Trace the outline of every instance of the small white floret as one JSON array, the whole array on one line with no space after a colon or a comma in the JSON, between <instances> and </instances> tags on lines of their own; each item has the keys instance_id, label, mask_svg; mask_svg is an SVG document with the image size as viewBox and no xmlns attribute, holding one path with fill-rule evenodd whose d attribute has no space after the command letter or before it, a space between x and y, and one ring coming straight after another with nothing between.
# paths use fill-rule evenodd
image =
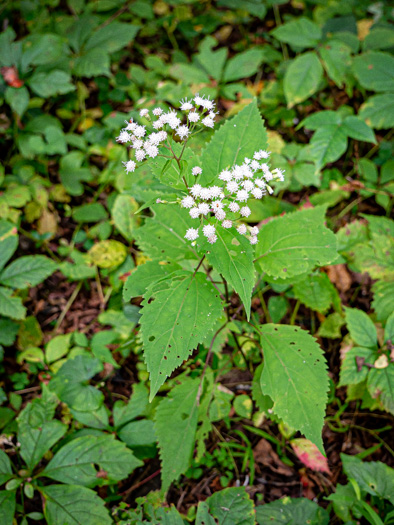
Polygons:
<instances>
[{"instance_id":1,"label":"small white floret","mask_svg":"<svg viewBox=\"0 0 394 525\"><path fill-rule=\"evenodd\" d=\"M258 243L258 239L257 236L251 236L249 240L250 240L250 244L254 245Z\"/></svg>"},{"instance_id":2,"label":"small white floret","mask_svg":"<svg viewBox=\"0 0 394 525\"><path fill-rule=\"evenodd\" d=\"M237 182L231 180L227 183L226 187L227 191L232 194L237 192L238 190L238 186Z\"/></svg>"},{"instance_id":3,"label":"small white floret","mask_svg":"<svg viewBox=\"0 0 394 525\"><path fill-rule=\"evenodd\" d=\"M226 212L225 214L224 210L221 209L219 210L215 213L216 220L217 219L220 221L224 220L226 216Z\"/></svg>"},{"instance_id":4,"label":"small white floret","mask_svg":"<svg viewBox=\"0 0 394 525\"><path fill-rule=\"evenodd\" d=\"M191 208L195 205L195 201L194 201L193 197L189 196L187 196L183 198L181 202L182 207L187 208Z\"/></svg>"},{"instance_id":5,"label":"small white floret","mask_svg":"<svg viewBox=\"0 0 394 525\"><path fill-rule=\"evenodd\" d=\"M176 133L181 139L182 140L186 138L187 138L190 133L190 131L187 125L183 125L178 127Z\"/></svg>"},{"instance_id":6,"label":"small white floret","mask_svg":"<svg viewBox=\"0 0 394 525\"><path fill-rule=\"evenodd\" d=\"M125 167L127 173L132 172L134 172L136 167L136 163L134 161L130 160L126 162L123 162L123 164Z\"/></svg>"},{"instance_id":7,"label":"small white floret","mask_svg":"<svg viewBox=\"0 0 394 525\"><path fill-rule=\"evenodd\" d=\"M218 176L219 179L225 182L228 182L232 180L232 175L230 171L228 170L223 170Z\"/></svg>"},{"instance_id":8,"label":"small white floret","mask_svg":"<svg viewBox=\"0 0 394 525\"><path fill-rule=\"evenodd\" d=\"M154 108L152 112L154 116L160 116L163 112L163 110L161 108L157 107L158 108Z\"/></svg>"},{"instance_id":9,"label":"small white floret","mask_svg":"<svg viewBox=\"0 0 394 525\"><path fill-rule=\"evenodd\" d=\"M195 111L188 113L188 120L193 123L195 123L199 121L200 119L200 115Z\"/></svg>"},{"instance_id":10,"label":"small white floret","mask_svg":"<svg viewBox=\"0 0 394 525\"><path fill-rule=\"evenodd\" d=\"M192 109L193 109L193 104L186 99L180 101L181 104L180 109L183 111L188 111Z\"/></svg>"},{"instance_id":11,"label":"small white floret","mask_svg":"<svg viewBox=\"0 0 394 525\"><path fill-rule=\"evenodd\" d=\"M232 221L227 219L222 222L222 226L223 228L227 228L227 229L232 227Z\"/></svg>"},{"instance_id":12,"label":"small white floret","mask_svg":"<svg viewBox=\"0 0 394 525\"><path fill-rule=\"evenodd\" d=\"M250 228L250 232L252 236L257 236L259 232L259 228L256 226Z\"/></svg>"},{"instance_id":13,"label":"small white floret","mask_svg":"<svg viewBox=\"0 0 394 525\"><path fill-rule=\"evenodd\" d=\"M190 209L189 214L192 219L195 219L199 217L200 213L198 206Z\"/></svg>"},{"instance_id":14,"label":"small white floret","mask_svg":"<svg viewBox=\"0 0 394 525\"><path fill-rule=\"evenodd\" d=\"M251 211L249 207L247 206L245 206L241 208L240 211L241 216L245 217L249 217L251 213Z\"/></svg>"},{"instance_id":15,"label":"small white floret","mask_svg":"<svg viewBox=\"0 0 394 525\"><path fill-rule=\"evenodd\" d=\"M217 240L218 239L216 234L213 235L207 239L210 244L214 244Z\"/></svg>"},{"instance_id":16,"label":"small white floret","mask_svg":"<svg viewBox=\"0 0 394 525\"><path fill-rule=\"evenodd\" d=\"M193 196L194 197L198 197L200 194L202 187L200 184L194 184L190 189L190 191Z\"/></svg>"},{"instance_id":17,"label":"small white floret","mask_svg":"<svg viewBox=\"0 0 394 525\"><path fill-rule=\"evenodd\" d=\"M117 138L116 137L117 142L123 143L127 143L131 141L131 135L127 132L128 131L122 130Z\"/></svg>"},{"instance_id":18,"label":"small white floret","mask_svg":"<svg viewBox=\"0 0 394 525\"><path fill-rule=\"evenodd\" d=\"M149 110L144 108L145 109L141 109L139 113L141 117L148 117L149 115Z\"/></svg>"},{"instance_id":19,"label":"small white floret","mask_svg":"<svg viewBox=\"0 0 394 525\"><path fill-rule=\"evenodd\" d=\"M200 203L198 207L199 213L203 215L207 215L208 214L210 210L210 206L206 203Z\"/></svg>"},{"instance_id":20,"label":"small white floret","mask_svg":"<svg viewBox=\"0 0 394 525\"><path fill-rule=\"evenodd\" d=\"M241 202L245 202L248 200L249 194L246 190L240 190L237 192L236 199Z\"/></svg>"},{"instance_id":21,"label":"small white floret","mask_svg":"<svg viewBox=\"0 0 394 525\"><path fill-rule=\"evenodd\" d=\"M201 190L199 196L202 200L207 200L211 199L212 196L210 188L201 188Z\"/></svg>"},{"instance_id":22,"label":"small white floret","mask_svg":"<svg viewBox=\"0 0 394 525\"><path fill-rule=\"evenodd\" d=\"M237 227L238 234L239 233L243 235L247 233L247 229L246 225L242 224Z\"/></svg>"},{"instance_id":23,"label":"small white floret","mask_svg":"<svg viewBox=\"0 0 394 525\"><path fill-rule=\"evenodd\" d=\"M251 191L251 193L255 199L261 199L263 196L263 192L260 188L256 187Z\"/></svg>"},{"instance_id":24,"label":"small white floret","mask_svg":"<svg viewBox=\"0 0 394 525\"><path fill-rule=\"evenodd\" d=\"M140 162L145 159L146 155L145 151L143 149L139 149L135 151L135 156L136 160Z\"/></svg>"},{"instance_id":25,"label":"small white floret","mask_svg":"<svg viewBox=\"0 0 394 525\"><path fill-rule=\"evenodd\" d=\"M235 213L239 211L240 207L237 202L233 202L229 204L229 208L231 212Z\"/></svg>"},{"instance_id":26,"label":"small white floret","mask_svg":"<svg viewBox=\"0 0 394 525\"><path fill-rule=\"evenodd\" d=\"M139 138L141 138L145 136L146 132L145 126L137 126L134 131L134 135Z\"/></svg>"},{"instance_id":27,"label":"small white floret","mask_svg":"<svg viewBox=\"0 0 394 525\"><path fill-rule=\"evenodd\" d=\"M202 168L198 166L196 166L192 168L192 173L194 176L198 176L198 175L202 174Z\"/></svg>"},{"instance_id":28,"label":"small white floret","mask_svg":"<svg viewBox=\"0 0 394 525\"><path fill-rule=\"evenodd\" d=\"M212 128L214 127L214 120L208 116L209 117L205 117L202 121L202 124L207 127Z\"/></svg>"},{"instance_id":29,"label":"small white floret","mask_svg":"<svg viewBox=\"0 0 394 525\"><path fill-rule=\"evenodd\" d=\"M203 227L203 232L204 236L208 238L214 235L215 235L216 229L215 231L215 226L211 225L212 224L208 224Z\"/></svg>"},{"instance_id":30,"label":"small white floret","mask_svg":"<svg viewBox=\"0 0 394 525\"><path fill-rule=\"evenodd\" d=\"M186 233L185 238L188 240L193 241L195 240L199 237L198 233L198 229L193 228L189 228Z\"/></svg>"}]
</instances>

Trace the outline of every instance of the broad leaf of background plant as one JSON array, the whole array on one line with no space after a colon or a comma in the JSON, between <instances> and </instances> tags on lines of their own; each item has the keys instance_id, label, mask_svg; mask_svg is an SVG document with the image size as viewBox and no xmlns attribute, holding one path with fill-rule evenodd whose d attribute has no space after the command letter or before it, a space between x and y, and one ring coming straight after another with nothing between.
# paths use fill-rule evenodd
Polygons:
<instances>
[{"instance_id":1,"label":"broad leaf of background plant","mask_svg":"<svg viewBox=\"0 0 394 525\"><path fill-rule=\"evenodd\" d=\"M368 389L372 397L380 400L386 410L392 414L394 414L394 363L390 363L385 368L379 369L374 368L369 372L367 383Z\"/></svg>"},{"instance_id":2,"label":"broad leaf of background plant","mask_svg":"<svg viewBox=\"0 0 394 525\"><path fill-rule=\"evenodd\" d=\"M303 17L298 18L290 21L275 28L271 33L276 38L281 41L289 44L297 48L315 47L318 43L322 36L322 32L320 27L310 19Z\"/></svg>"},{"instance_id":3,"label":"broad leaf of background plant","mask_svg":"<svg viewBox=\"0 0 394 525\"><path fill-rule=\"evenodd\" d=\"M306 99L316 92L323 77L323 68L315 52L308 52L294 59L289 66L285 74L284 81L284 91L288 107L290 108Z\"/></svg>"},{"instance_id":4,"label":"broad leaf of background plant","mask_svg":"<svg viewBox=\"0 0 394 525\"><path fill-rule=\"evenodd\" d=\"M388 53L377 51L370 51L355 57L353 64L353 71L361 86L369 90L376 91L394 91L394 58Z\"/></svg>"},{"instance_id":5,"label":"broad leaf of background plant","mask_svg":"<svg viewBox=\"0 0 394 525\"><path fill-rule=\"evenodd\" d=\"M55 271L57 265L55 262L43 255L27 255L19 258L7 266L0 274L0 283L17 289L23 289L35 286L44 280Z\"/></svg>"},{"instance_id":6,"label":"broad leaf of background plant","mask_svg":"<svg viewBox=\"0 0 394 525\"><path fill-rule=\"evenodd\" d=\"M114 223L116 227L126 240L130 242L133 240L135 231L137 228L139 220L139 216L134 215L139 206L135 199L129 195L123 194L116 197L111 213Z\"/></svg>"},{"instance_id":7,"label":"broad leaf of background plant","mask_svg":"<svg viewBox=\"0 0 394 525\"><path fill-rule=\"evenodd\" d=\"M102 363L98 360L88 355L78 355L72 359L68 359L62 366L51 381L50 386L51 390L57 394L61 401L67 404L70 408L81 411L89 411L98 409L101 405L104 398L103 394L99 390L92 386L87 384L88 380L98 373L102 371L103 367Z\"/></svg>"},{"instance_id":8,"label":"broad leaf of background plant","mask_svg":"<svg viewBox=\"0 0 394 525\"><path fill-rule=\"evenodd\" d=\"M358 309L345 307L346 321L347 327L354 342L361 346L371 348L376 348L377 344L377 334L375 326L372 321L366 313Z\"/></svg>"},{"instance_id":9,"label":"broad leaf of background plant","mask_svg":"<svg viewBox=\"0 0 394 525\"><path fill-rule=\"evenodd\" d=\"M13 292L10 288L0 287L0 315L13 319L18 320L24 319L26 312L26 308L23 306L21 298L16 296L12 296Z\"/></svg>"},{"instance_id":10,"label":"broad leaf of background plant","mask_svg":"<svg viewBox=\"0 0 394 525\"><path fill-rule=\"evenodd\" d=\"M252 291L255 281L254 277L253 250L248 239L241 235L223 228L219 225L216 229L218 240L213 245L204 239L199 246L201 253L205 252L209 262L215 270L221 274L234 289L239 296L244 305L248 320L250 316L251 298Z\"/></svg>"},{"instance_id":11,"label":"broad leaf of background plant","mask_svg":"<svg viewBox=\"0 0 394 525\"><path fill-rule=\"evenodd\" d=\"M357 363L357 358L364 359L365 364L373 365L373 364L377 357L377 352L372 350L369 348L355 346L348 350L342 360L340 372L340 380L338 386L341 386L360 383L366 379L368 375L369 369L366 365L360 368Z\"/></svg>"},{"instance_id":12,"label":"broad leaf of background plant","mask_svg":"<svg viewBox=\"0 0 394 525\"><path fill-rule=\"evenodd\" d=\"M310 154L316 164L316 169L319 170L327 164L336 160L346 151L348 142L347 135L344 129L339 125L332 124L332 125L323 126L317 130L312 139L310 145Z\"/></svg>"},{"instance_id":13,"label":"broad leaf of background plant","mask_svg":"<svg viewBox=\"0 0 394 525\"><path fill-rule=\"evenodd\" d=\"M253 47L243 52L237 54L228 61L225 67L223 77L223 82L228 82L252 76L257 72L264 58L264 53L263 49L257 47Z\"/></svg>"},{"instance_id":14,"label":"broad leaf of background plant","mask_svg":"<svg viewBox=\"0 0 394 525\"><path fill-rule=\"evenodd\" d=\"M359 116L364 119L367 123L369 125L376 129L387 129L394 126L394 94L389 93L387 94L375 95L367 99L362 105L360 109Z\"/></svg>"},{"instance_id":15,"label":"broad leaf of background plant","mask_svg":"<svg viewBox=\"0 0 394 525\"><path fill-rule=\"evenodd\" d=\"M295 283L293 289L296 298L308 307L321 313L325 313L329 308L334 300L338 295L336 289L329 279L326 273L322 272L315 275L311 275L306 278ZM340 305L340 300L338 297L339 303Z\"/></svg>"},{"instance_id":16,"label":"broad leaf of background plant","mask_svg":"<svg viewBox=\"0 0 394 525\"><path fill-rule=\"evenodd\" d=\"M44 512L48 525L58 525L62 524L73 525L111 525L113 522L108 513L105 507L105 502L92 490L84 487L71 485L51 485L41 489L46 501L45 500Z\"/></svg>"},{"instance_id":17,"label":"broad leaf of background plant","mask_svg":"<svg viewBox=\"0 0 394 525\"><path fill-rule=\"evenodd\" d=\"M67 426L61 422L56 420L47 421L35 428L30 424L26 422L20 422L18 430L18 440L21 445L20 454L31 471L39 462L47 451L64 435L67 430Z\"/></svg>"},{"instance_id":18,"label":"broad leaf of background plant","mask_svg":"<svg viewBox=\"0 0 394 525\"><path fill-rule=\"evenodd\" d=\"M182 380L182 383L172 389L169 395L161 401L156 411L155 420L155 430L158 440L162 465L162 484L165 491L169 488L170 484L189 468L195 442L195 435L197 426L198 416L197 394L199 388L200 378Z\"/></svg>"},{"instance_id":19,"label":"broad leaf of background plant","mask_svg":"<svg viewBox=\"0 0 394 525\"><path fill-rule=\"evenodd\" d=\"M18 245L18 240L17 229L15 225L9 222L4 220L0 220L0 271L15 251Z\"/></svg>"},{"instance_id":20,"label":"broad leaf of background plant","mask_svg":"<svg viewBox=\"0 0 394 525\"><path fill-rule=\"evenodd\" d=\"M335 40L329 42L320 48L319 52L328 75L335 83L340 88L342 88L346 78L346 76L349 72L349 67L351 64L351 48L342 42L336 41Z\"/></svg>"},{"instance_id":21,"label":"broad leaf of background plant","mask_svg":"<svg viewBox=\"0 0 394 525\"><path fill-rule=\"evenodd\" d=\"M261 388L263 393L270 396L274 400L273 410L286 424L300 431L317 446L324 455L324 451L321 433L324 421L325 409L327 400L328 380L326 368L326 362L321 349L314 338L308 333L298 328L292 326L267 324L259 327L264 358L264 366L261 376Z\"/></svg>"},{"instance_id":22,"label":"broad leaf of background plant","mask_svg":"<svg viewBox=\"0 0 394 525\"><path fill-rule=\"evenodd\" d=\"M146 219L144 226L137 229L135 233L135 238L138 245L143 252L153 259L158 259L170 258L176 260L186 258L197 258L196 253L190 243L184 237L188 228L197 226L190 217L187 210L183 209L178 206L171 206L163 204L158 204L151 207L154 213L154 217Z\"/></svg>"},{"instance_id":23,"label":"broad leaf of background plant","mask_svg":"<svg viewBox=\"0 0 394 525\"><path fill-rule=\"evenodd\" d=\"M142 464L122 442L115 440L113 435L101 435L84 436L73 440L65 445L58 451L44 470L40 475L65 483L82 485L88 487L93 487L104 483L104 479L112 482L116 482L127 477L130 473ZM97 476L96 464L101 470L106 472L104 478Z\"/></svg>"},{"instance_id":24,"label":"broad leaf of background plant","mask_svg":"<svg viewBox=\"0 0 394 525\"><path fill-rule=\"evenodd\" d=\"M387 499L394 505L394 470L387 465L381 462L362 462L362 460L354 456L349 456L341 453L341 460L343 464L343 468L348 477L354 479L362 490L374 496Z\"/></svg>"},{"instance_id":25,"label":"broad leaf of background plant","mask_svg":"<svg viewBox=\"0 0 394 525\"><path fill-rule=\"evenodd\" d=\"M0 486L8 481L13 475L11 464L10 460L7 454L2 450L0 450Z\"/></svg>"},{"instance_id":26,"label":"broad leaf of background plant","mask_svg":"<svg viewBox=\"0 0 394 525\"><path fill-rule=\"evenodd\" d=\"M0 523L3 525L13 525L13 520L15 512L16 504L16 491L0 491Z\"/></svg>"},{"instance_id":27,"label":"broad leaf of background plant","mask_svg":"<svg viewBox=\"0 0 394 525\"><path fill-rule=\"evenodd\" d=\"M374 294L374 298L372 302L372 306L376 313L377 321L386 321L392 312L394 312L394 280L382 280L380 281L376 281L372 286L372 290Z\"/></svg>"},{"instance_id":28,"label":"broad leaf of background plant","mask_svg":"<svg viewBox=\"0 0 394 525\"><path fill-rule=\"evenodd\" d=\"M259 232L259 242L256 248L256 260L261 270L273 277L287 278L307 272L319 265L321 266L333 262L337 256L336 246L337 242L334 233L324 226L324 207L318 207L313 209L307 209L276 218L264 225Z\"/></svg>"},{"instance_id":29,"label":"broad leaf of background plant","mask_svg":"<svg viewBox=\"0 0 394 525\"><path fill-rule=\"evenodd\" d=\"M212 139L202 153L202 166L203 172L198 181L204 186L212 182L222 170L238 163L242 164L245 157L252 158L255 151L266 148L267 142L267 137L265 128L258 109L256 99L233 118L227 121L214 135Z\"/></svg>"},{"instance_id":30,"label":"broad leaf of background plant","mask_svg":"<svg viewBox=\"0 0 394 525\"><path fill-rule=\"evenodd\" d=\"M254 505L244 487L232 487L216 492L204 502L199 504L197 511L196 521L196 525L215 525L254 525L255 521L255 516Z\"/></svg>"},{"instance_id":31,"label":"broad leaf of background plant","mask_svg":"<svg viewBox=\"0 0 394 525\"><path fill-rule=\"evenodd\" d=\"M169 280L167 284L169 288L150 294L150 302L144 301L141 320L141 325L145 360L150 374L151 386L150 400L152 399L166 379L189 355L196 346L203 341L215 322L222 315L222 303L215 288L207 280L206 275L198 272L195 276L190 272L183 272Z\"/></svg>"},{"instance_id":32,"label":"broad leaf of background plant","mask_svg":"<svg viewBox=\"0 0 394 525\"><path fill-rule=\"evenodd\" d=\"M282 499L277 500L267 504L256 506L256 519L258 525L272 525L293 524L324 525L328 525L330 520L329 513L315 502L305 498L290 498L286 496Z\"/></svg>"}]
</instances>

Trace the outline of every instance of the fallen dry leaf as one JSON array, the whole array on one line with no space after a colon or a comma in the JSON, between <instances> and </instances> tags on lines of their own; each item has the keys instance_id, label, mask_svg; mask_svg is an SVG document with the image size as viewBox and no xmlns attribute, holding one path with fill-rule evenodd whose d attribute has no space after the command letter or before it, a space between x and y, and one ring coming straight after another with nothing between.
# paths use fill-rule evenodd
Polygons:
<instances>
[{"instance_id":1,"label":"fallen dry leaf","mask_svg":"<svg viewBox=\"0 0 394 525\"><path fill-rule=\"evenodd\" d=\"M339 264L335 265L326 267L326 271L328 276L330 280L336 287L340 292L345 292L349 290L352 283L352 279L350 274L345 264Z\"/></svg>"},{"instance_id":2,"label":"fallen dry leaf","mask_svg":"<svg viewBox=\"0 0 394 525\"><path fill-rule=\"evenodd\" d=\"M293 476L294 473L292 469L283 463L280 459L278 455L273 449L270 443L266 439L261 439L257 444L253 451L254 458L256 463L266 466L274 472L287 476Z\"/></svg>"}]
</instances>

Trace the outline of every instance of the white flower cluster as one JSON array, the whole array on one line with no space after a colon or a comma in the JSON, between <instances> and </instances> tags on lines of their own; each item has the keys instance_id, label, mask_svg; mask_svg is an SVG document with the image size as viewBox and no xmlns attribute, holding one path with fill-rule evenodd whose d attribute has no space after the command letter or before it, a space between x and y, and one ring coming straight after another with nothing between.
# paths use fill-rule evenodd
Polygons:
<instances>
[{"instance_id":1,"label":"white flower cluster","mask_svg":"<svg viewBox=\"0 0 394 525\"><path fill-rule=\"evenodd\" d=\"M219 173L216 185L204 187L197 183L190 188L188 194L181 201L181 206L188 209L192 219L199 219L203 234L212 245L218 240L215 227L212 223L204 224L204 220L215 218L224 229L235 227L238 233L245 235L248 231L247 225L239 221L250 216L251 211L247 203L250 198L261 199L267 192L271 194L273 190L268 183L275 180L284 181L283 171L277 168L271 171L267 163L269 156L268 152L261 150L254 153L253 159L245 158L243 164L234 166ZM195 241L199 236L199 228L188 228L185 236L186 240ZM250 237L250 244L257 244L258 227L249 227ZM203 172L200 167L194 167L191 172L197 176Z\"/></svg>"},{"instance_id":2,"label":"white flower cluster","mask_svg":"<svg viewBox=\"0 0 394 525\"><path fill-rule=\"evenodd\" d=\"M181 141L187 141L196 127L203 127L214 128L215 108L215 103L211 100L202 96L197 95L191 100L184 99L180 103L180 109L182 113L179 115L177 111L171 110L165 112L159 107L153 109L151 112L147 109L140 110L140 116L149 122L145 125L141 125L135 122L131 119L121 131L116 140L123 144L127 144L134 152L135 160L130 160L123 163L127 173L134 172L137 166L137 162L141 162L160 155L159 147L162 146L170 150L170 144L166 142L170 135L174 135Z\"/></svg>"}]
</instances>

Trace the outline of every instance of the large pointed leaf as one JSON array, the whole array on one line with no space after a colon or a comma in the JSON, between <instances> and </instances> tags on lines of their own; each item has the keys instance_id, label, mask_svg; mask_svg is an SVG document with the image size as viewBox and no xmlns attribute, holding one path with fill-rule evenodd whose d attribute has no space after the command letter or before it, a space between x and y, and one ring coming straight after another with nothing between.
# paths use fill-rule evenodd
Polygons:
<instances>
[{"instance_id":1,"label":"large pointed leaf","mask_svg":"<svg viewBox=\"0 0 394 525\"><path fill-rule=\"evenodd\" d=\"M227 121L214 135L212 139L205 149L202 154L202 166L203 172L198 181L203 185L207 185L224 169L230 167L234 164L243 163L245 157L252 158L254 152L265 148L267 143L267 136L265 128L258 109L256 99L233 118Z\"/></svg>"},{"instance_id":2,"label":"large pointed leaf","mask_svg":"<svg viewBox=\"0 0 394 525\"><path fill-rule=\"evenodd\" d=\"M0 523L3 525L13 525L13 520L15 512L16 504L16 495L15 491L0 491Z\"/></svg>"},{"instance_id":3,"label":"large pointed leaf","mask_svg":"<svg viewBox=\"0 0 394 525\"><path fill-rule=\"evenodd\" d=\"M316 169L319 170L327 164L335 161L340 158L345 151L346 151L348 142L346 130L341 126L334 124L330 124L317 130L312 139L310 145L310 154L316 165Z\"/></svg>"},{"instance_id":4,"label":"large pointed leaf","mask_svg":"<svg viewBox=\"0 0 394 525\"><path fill-rule=\"evenodd\" d=\"M255 525L255 514L253 502L250 498L244 487L232 487L216 492L206 500L203 504L199 503L196 520L196 525L202 525L206 523L208 525Z\"/></svg>"},{"instance_id":5,"label":"large pointed leaf","mask_svg":"<svg viewBox=\"0 0 394 525\"><path fill-rule=\"evenodd\" d=\"M45 517L49 525L111 525L113 522L106 509L104 501L92 490L84 487L71 485L50 485L52 486L42 487L42 491L46 500L44 510Z\"/></svg>"},{"instance_id":6,"label":"large pointed leaf","mask_svg":"<svg viewBox=\"0 0 394 525\"><path fill-rule=\"evenodd\" d=\"M318 504L306 498L292 498L286 497L279 499L270 503L262 505L256 507L256 517L258 525L321 525L328 525L330 520L329 513L324 509L318 506Z\"/></svg>"},{"instance_id":7,"label":"large pointed leaf","mask_svg":"<svg viewBox=\"0 0 394 525\"><path fill-rule=\"evenodd\" d=\"M82 485L88 487L92 487L103 483L105 479L115 482L125 478L136 468L143 465L122 442L115 440L113 435L86 435L75 439L63 446L54 456L41 475L65 483ZM97 476L95 465L99 466L103 475Z\"/></svg>"},{"instance_id":8,"label":"large pointed leaf","mask_svg":"<svg viewBox=\"0 0 394 525\"><path fill-rule=\"evenodd\" d=\"M167 490L172 482L176 479L189 468L192 454L195 442L195 435L197 427L198 415L197 395L200 382L199 378L192 379L188 378L179 385L172 389L168 397L164 398L160 403L156 411L155 420L155 430L158 440L162 465L162 470L161 474L162 478L163 490Z\"/></svg>"},{"instance_id":9,"label":"large pointed leaf","mask_svg":"<svg viewBox=\"0 0 394 525\"><path fill-rule=\"evenodd\" d=\"M4 285L19 289L23 289L35 286L44 280L56 270L56 263L50 259L42 255L37 255L31 256L27 255L19 258L7 266L0 275L0 282Z\"/></svg>"},{"instance_id":10,"label":"large pointed leaf","mask_svg":"<svg viewBox=\"0 0 394 525\"><path fill-rule=\"evenodd\" d=\"M316 92L323 77L323 68L315 52L307 52L297 57L292 61L285 74L284 81L284 91L288 106L291 107L305 100Z\"/></svg>"},{"instance_id":11,"label":"large pointed leaf","mask_svg":"<svg viewBox=\"0 0 394 525\"><path fill-rule=\"evenodd\" d=\"M140 265L135 269L131 273L128 277L123 288L123 297L124 301L130 301L131 298L143 295L152 283L168 277L173 272L182 269L179 265L172 263L166 263L166 261L148 261L144 264Z\"/></svg>"},{"instance_id":12,"label":"large pointed leaf","mask_svg":"<svg viewBox=\"0 0 394 525\"><path fill-rule=\"evenodd\" d=\"M256 257L260 268L270 276L286 278L310 271L316 266L328 264L336 259L337 255L336 246L337 241L334 233L327 229L324 224L324 207L319 207L312 209L307 209L276 218L264 225L259 232L259 243L256 249Z\"/></svg>"},{"instance_id":13,"label":"large pointed leaf","mask_svg":"<svg viewBox=\"0 0 394 525\"><path fill-rule=\"evenodd\" d=\"M319 450L324 453L321 431L323 427L328 386L328 376L326 370L326 362L321 349L312 336L307 332L293 326L268 324L260 327L261 341L264 357L264 366L261 376L261 388L263 393L270 396L274 400L273 411L288 425L302 432L309 439L318 446Z\"/></svg>"},{"instance_id":14,"label":"large pointed leaf","mask_svg":"<svg viewBox=\"0 0 394 525\"><path fill-rule=\"evenodd\" d=\"M234 289L239 296L244 305L248 320L250 315L251 299L252 290L254 285L253 249L248 239L236 232L218 226L216 229L217 240L214 244L210 244L205 238L199 247L203 253L205 251L209 262L217 272L221 274Z\"/></svg>"},{"instance_id":15,"label":"large pointed leaf","mask_svg":"<svg viewBox=\"0 0 394 525\"><path fill-rule=\"evenodd\" d=\"M166 379L189 355L194 348L204 340L206 336L222 313L222 303L214 286L208 282L204 274L197 272L195 276L190 272L181 272L165 282L165 287L151 294L148 301L144 300L141 320L142 334L144 346L144 353L151 380L151 390L150 399L152 399Z\"/></svg>"},{"instance_id":16,"label":"large pointed leaf","mask_svg":"<svg viewBox=\"0 0 394 525\"><path fill-rule=\"evenodd\" d=\"M2 287L0 285L0 315L13 319L18 320L24 319L26 312L26 308L23 306L21 298L16 296L12 296L12 290L8 288Z\"/></svg>"}]
</instances>

